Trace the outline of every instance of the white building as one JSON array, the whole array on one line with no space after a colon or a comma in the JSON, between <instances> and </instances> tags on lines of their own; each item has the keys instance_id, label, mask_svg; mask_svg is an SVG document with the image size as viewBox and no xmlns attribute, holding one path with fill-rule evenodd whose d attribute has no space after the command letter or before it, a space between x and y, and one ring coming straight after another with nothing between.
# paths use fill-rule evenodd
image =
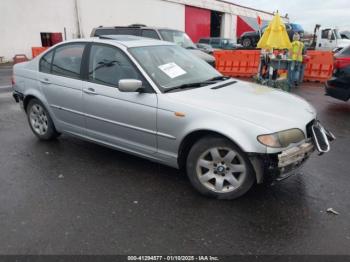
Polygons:
<instances>
[{"instance_id":1,"label":"white building","mask_svg":"<svg viewBox=\"0 0 350 262\"><path fill-rule=\"evenodd\" d=\"M167 27L186 31L195 42L200 37L217 36L233 38L234 39L245 31L255 30L257 26L257 15L265 22L272 19L272 14L267 12L234 4L223 0L98 0L8 0L0 0L0 57L4 57L4 60L11 60L15 54L25 54L31 59L31 47L37 47L49 45L58 41L68 39L76 38L80 36L86 37L90 35L92 28L102 25L107 26L126 25L138 23L154 26Z\"/></svg>"}]
</instances>

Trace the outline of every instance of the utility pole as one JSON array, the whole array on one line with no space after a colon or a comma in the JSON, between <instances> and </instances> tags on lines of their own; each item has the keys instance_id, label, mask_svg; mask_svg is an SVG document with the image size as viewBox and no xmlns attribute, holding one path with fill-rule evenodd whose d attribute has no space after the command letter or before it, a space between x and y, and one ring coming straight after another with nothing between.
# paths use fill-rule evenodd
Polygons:
<instances>
[{"instance_id":1,"label":"utility pole","mask_svg":"<svg viewBox=\"0 0 350 262\"><path fill-rule=\"evenodd\" d=\"M74 0L75 2L74 1L75 7L76 20L77 32L77 38L82 38L83 36L81 28L81 24L79 8L79 3L78 1L80 0Z\"/></svg>"}]
</instances>

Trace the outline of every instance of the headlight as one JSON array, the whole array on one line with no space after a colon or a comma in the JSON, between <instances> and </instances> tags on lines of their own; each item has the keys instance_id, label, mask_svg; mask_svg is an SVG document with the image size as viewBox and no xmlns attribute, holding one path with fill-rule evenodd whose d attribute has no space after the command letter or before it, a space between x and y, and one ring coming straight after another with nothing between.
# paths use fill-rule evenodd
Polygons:
<instances>
[{"instance_id":1,"label":"headlight","mask_svg":"<svg viewBox=\"0 0 350 262\"><path fill-rule=\"evenodd\" d=\"M295 128L296 129L291 129L271 134L261 135L257 137L257 138L260 143L269 147L276 148L283 148L288 146L292 143L297 143L305 139L304 133L299 129Z\"/></svg>"}]
</instances>

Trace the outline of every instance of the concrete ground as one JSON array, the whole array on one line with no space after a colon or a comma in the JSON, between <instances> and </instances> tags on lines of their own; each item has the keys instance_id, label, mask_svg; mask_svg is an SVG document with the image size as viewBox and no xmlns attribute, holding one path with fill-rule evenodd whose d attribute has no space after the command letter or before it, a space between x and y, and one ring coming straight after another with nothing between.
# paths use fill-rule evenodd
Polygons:
<instances>
[{"instance_id":1,"label":"concrete ground","mask_svg":"<svg viewBox=\"0 0 350 262\"><path fill-rule=\"evenodd\" d=\"M56 141L46 143L38 141L31 132L24 114L5 89L0 90L0 254L210 254L214 255L247 254L350 254L350 114L350 103L346 103L324 96L321 84L307 84L294 92L305 98L317 108L320 120L337 136L330 153L322 156L314 154L304 167L301 174L290 178L273 186L267 185L254 186L247 195L235 201L219 201L203 197L194 191L185 175L176 170L65 135ZM339 211L339 215L330 214L325 211L329 208ZM0 86L10 84L1 82Z\"/></svg>"}]
</instances>

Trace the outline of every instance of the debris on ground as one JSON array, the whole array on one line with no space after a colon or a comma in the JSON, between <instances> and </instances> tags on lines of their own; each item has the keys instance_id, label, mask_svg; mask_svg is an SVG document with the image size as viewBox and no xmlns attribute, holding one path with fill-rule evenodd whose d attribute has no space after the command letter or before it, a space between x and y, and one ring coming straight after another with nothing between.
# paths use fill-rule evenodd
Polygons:
<instances>
[{"instance_id":1,"label":"debris on ground","mask_svg":"<svg viewBox=\"0 0 350 262\"><path fill-rule=\"evenodd\" d=\"M332 208L328 208L326 211L329 213L331 213L335 215L339 215L339 212L336 211Z\"/></svg>"},{"instance_id":2,"label":"debris on ground","mask_svg":"<svg viewBox=\"0 0 350 262\"><path fill-rule=\"evenodd\" d=\"M58 178L61 179L65 178L64 177L63 174L59 174Z\"/></svg>"}]
</instances>

